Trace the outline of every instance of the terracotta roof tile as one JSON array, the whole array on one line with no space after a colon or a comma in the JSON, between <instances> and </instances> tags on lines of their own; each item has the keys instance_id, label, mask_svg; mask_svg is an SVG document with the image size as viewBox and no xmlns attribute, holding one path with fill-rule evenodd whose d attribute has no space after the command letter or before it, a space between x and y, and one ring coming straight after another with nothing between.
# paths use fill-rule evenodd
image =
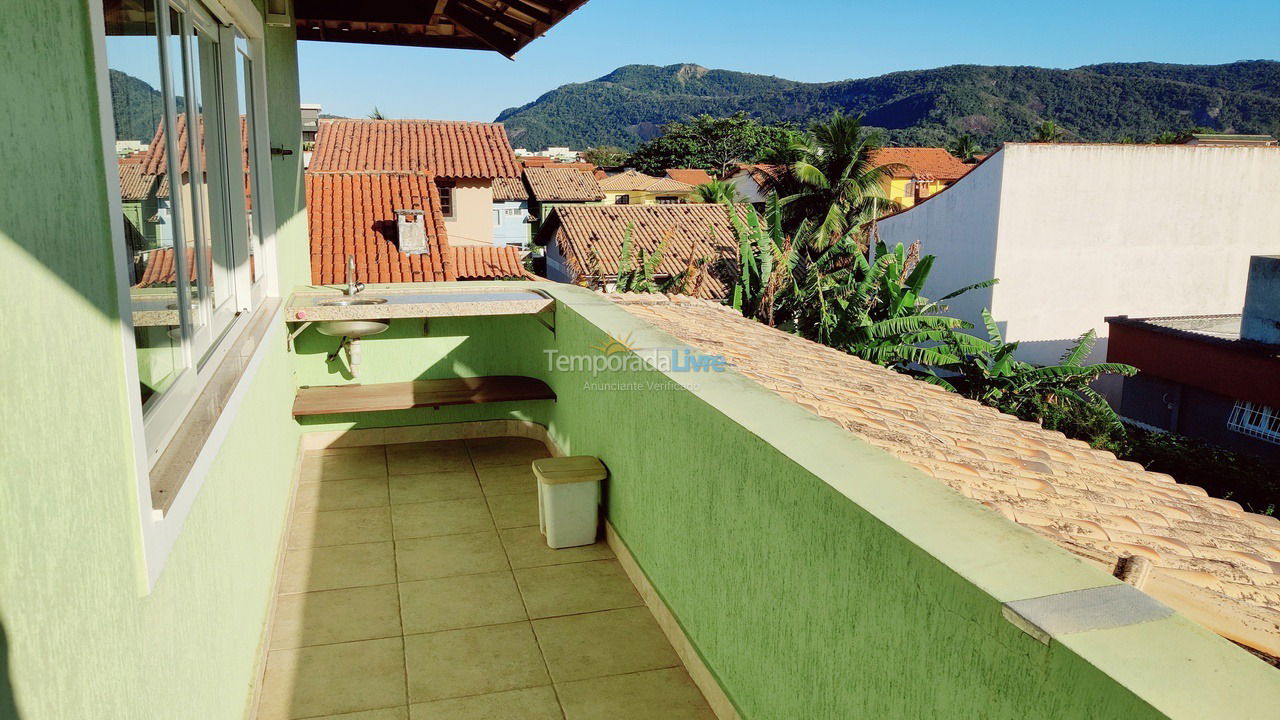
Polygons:
<instances>
[{"instance_id":1,"label":"terracotta roof tile","mask_svg":"<svg viewBox=\"0 0 1280 720\"><path fill-rule=\"evenodd\" d=\"M703 185L711 182L713 178L705 170L699 169L672 168L666 170L666 177L673 180L693 186Z\"/></svg>"},{"instance_id":2,"label":"terracotta roof tile","mask_svg":"<svg viewBox=\"0 0 1280 720\"><path fill-rule=\"evenodd\" d=\"M145 265L140 278L134 287L141 288L157 286L172 286L176 284L177 277L175 263L176 257L173 248L163 248L141 253L136 262ZM187 247L185 261L188 277L188 282L195 283L195 269L193 248Z\"/></svg>"},{"instance_id":3,"label":"terracotta roof tile","mask_svg":"<svg viewBox=\"0 0 1280 720\"><path fill-rule=\"evenodd\" d=\"M962 494L1039 533L1110 572L1121 556L1141 555L1154 563L1153 576L1140 588L1227 638L1274 656L1280 655L1280 520L1244 512L1236 503L1208 497L1203 491L1104 452L915 379L747 319L724 306L712 302L655 295L613 295L626 310L705 352L724 354L735 370L927 473Z\"/></svg>"},{"instance_id":4,"label":"terracotta roof tile","mask_svg":"<svg viewBox=\"0 0 1280 720\"><path fill-rule=\"evenodd\" d=\"M892 169L891 173L893 177L929 180L955 181L969 172L975 165L966 163L952 155L943 148L925 147L891 147L879 149L873 153L872 162L877 166L895 164L903 166Z\"/></svg>"},{"instance_id":5,"label":"terracotta roof tile","mask_svg":"<svg viewBox=\"0 0 1280 720\"><path fill-rule=\"evenodd\" d=\"M156 176L144 173L145 167L142 156L134 158L121 158L118 165L121 199L127 201L139 201L144 199L149 195L156 183Z\"/></svg>"},{"instance_id":6,"label":"terracotta roof tile","mask_svg":"<svg viewBox=\"0 0 1280 720\"><path fill-rule=\"evenodd\" d=\"M607 177L599 181L600 187L604 190L614 192L623 191L666 192L690 192L694 189L692 185L667 178L658 178L644 174L638 171L630 169Z\"/></svg>"},{"instance_id":7,"label":"terracotta roof tile","mask_svg":"<svg viewBox=\"0 0 1280 720\"><path fill-rule=\"evenodd\" d=\"M529 200L529 193L522 179L518 178L501 177L493 179L492 186L493 202L525 201Z\"/></svg>"},{"instance_id":8,"label":"terracotta roof tile","mask_svg":"<svg viewBox=\"0 0 1280 720\"><path fill-rule=\"evenodd\" d=\"M597 169L594 164L587 162L563 162L551 157L535 156L518 157L519 164L525 169L535 167L547 167L561 169L573 169L582 170L594 174Z\"/></svg>"},{"instance_id":9,"label":"terracotta roof tile","mask_svg":"<svg viewBox=\"0 0 1280 720\"><path fill-rule=\"evenodd\" d=\"M594 175L583 170L566 168L538 168L534 167L524 170L524 177L534 199L540 202L587 202L603 200L605 195Z\"/></svg>"},{"instance_id":10,"label":"terracotta roof tile","mask_svg":"<svg viewBox=\"0 0 1280 720\"><path fill-rule=\"evenodd\" d=\"M503 126L497 123L461 122L418 120L327 120L321 120L309 169L315 172L376 171L399 172L429 172L442 179L487 179L519 176L520 169Z\"/></svg>"},{"instance_id":11,"label":"terracotta roof tile","mask_svg":"<svg viewBox=\"0 0 1280 720\"><path fill-rule=\"evenodd\" d=\"M306 178L312 276L314 284L332 284L346 282L346 256L355 255L357 281L374 283L423 282L522 277L523 269L517 249L480 247L452 248L448 242L434 178L430 173L308 173ZM399 250L394 210L419 209L424 210L429 252L421 255L409 255Z\"/></svg>"},{"instance_id":12,"label":"terracotta roof tile","mask_svg":"<svg viewBox=\"0 0 1280 720\"><path fill-rule=\"evenodd\" d=\"M143 172L150 175L167 176L168 171L167 160L167 146L163 122L161 120L149 145L143 162L144 168ZM185 174L189 172L189 161L186 114L179 114L176 119L177 136L180 172ZM248 173L248 131L245 116L240 116L241 142L241 157L243 170ZM167 180L161 184L162 197L168 197L168 185ZM200 142L200 150L203 159L204 147L204 137L201 133ZM199 122L203 126L203 116Z\"/></svg>"},{"instance_id":13,"label":"terracotta roof tile","mask_svg":"<svg viewBox=\"0 0 1280 720\"><path fill-rule=\"evenodd\" d=\"M664 253L655 271L657 277L670 277L685 271L693 261L709 260L707 265L736 259L738 250L730 220L723 206L712 204L679 204L675 205L570 205L557 207L539 230L538 244L555 241L570 267L579 275L591 276L597 264L606 277L616 277L623 242L628 226L632 227L633 247L651 254L665 242ZM707 271L697 293L700 297L717 298L726 296L726 287Z\"/></svg>"}]
</instances>

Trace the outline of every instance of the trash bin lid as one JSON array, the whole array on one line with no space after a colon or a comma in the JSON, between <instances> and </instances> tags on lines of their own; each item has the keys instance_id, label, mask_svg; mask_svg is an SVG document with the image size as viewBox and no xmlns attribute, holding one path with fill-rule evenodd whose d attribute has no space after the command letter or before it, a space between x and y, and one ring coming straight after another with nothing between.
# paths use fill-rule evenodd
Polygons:
<instances>
[{"instance_id":1,"label":"trash bin lid","mask_svg":"<svg viewBox=\"0 0 1280 720\"><path fill-rule=\"evenodd\" d=\"M533 471L539 482L546 484L561 484L604 480L607 475L607 470L598 458L591 456L570 456L565 457L537 459L533 461Z\"/></svg>"}]
</instances>

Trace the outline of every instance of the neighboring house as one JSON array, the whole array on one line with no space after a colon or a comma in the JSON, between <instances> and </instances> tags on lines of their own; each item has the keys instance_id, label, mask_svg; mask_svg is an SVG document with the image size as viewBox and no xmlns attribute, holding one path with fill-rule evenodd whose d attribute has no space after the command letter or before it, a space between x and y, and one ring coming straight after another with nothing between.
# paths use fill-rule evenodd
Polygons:
<instances>
[{"instance_id":1,"label":"neighboring house","mask_svg":"<svg viewBox=\"0 0 1280 720\"><path fill-rule=\"evenodd\" d=\"M1106 360L1134 365L1141 373L1123 380L1117 409L1123 416L1147 426L1199 438L1226 448L1280 461L1280 256L1255 256L1250 263L1250 276L1243 314L1137 318L1123 316L1107 318L1111 330Z\"/></svg>"},{"instance_id":2,"label":"neighboring house","mask_svg":"<svg viewBox=\"0 0 1280 720\"><path fill-rule=\"evenodd\" d=\"M695 190L692 185L665 177L657 178L632 169L628 169L599 180L600 187L604 191L606 204L628 205L672 204L687 203L694 199Z\"/></svg>"},{"instance_id":3,"label":"neighboring house","mask_svg":"<svg viewBox=\"0 0 1280 720\"><path fill-rule=\"evenodd\" d=\"M531 209L540 223L546 220L549 213L556 207L563 204L599 203L605 199L605 194L594 174L583 169L555 167L527 167L522 176L532 200Z\"/></svg>"},{"instance_id":4,"label":"neighboring house","mask_svg":"<svg viewBox=\"0 0 1280 720\"><path fill-rule=\"evenodd\" d=\"M610 289L617 278L622 247L627 234L631 234L633 263L642 251L649 256L662 247L662 256L653 276L658 280L668 280L690 270L679 290L684 293L706 298L724 298L728 290L716 275L716 265L736 261L738 250L733 229L725 208L719 205L694 203L676 205L618 206L557 206L539 230L535 243L547 247L547 278L558 282L584 284Z\"/></svg>"},{"instance_id":5,"label":"neighboring house","mask_svg":"<svg viewBox=\"0 0 1280 720\"><path fill-rule=\"evenodd\" d=\"M126 232L130 237L130 247L136 252L172 244L172 238L168 233L168 226L161 222L159 202L157 195L158 177L144 172L144 153L138 153L118 160L121 205L126 222Z\"/></svg>"},{"instance_id":6,"label":"neighboring house","mask_svg":"<svg viewBox=\"0 0 1280 720\"><path fill-rule=\"evenodd\" d=\"M427 172L308 172L306 176L308 225L310 241L311 283L318 285L346 284L347 255L355 256L357 280L368 283L433 282L518 278L525 276L519 252L515 247L471 246L456 247L451 244L441 208L441 196L434 176ZM420 244L413 252L406 252L406 238L416 237Z\"/></svg>"},{"instance_id":7,"label":"neighboring house","mask_svg":"<svg viewBox=\"0 0 1280 720\"><path fill-rule=\"evenodd\" d=\"M697 186L706 184L714 180L709 173L702 169L674 168L665 170L665 175L667 178L693 186Z\"/></svg>"},{"instance_id":8,"label":"neighboring house","mask_svg":"<svg viewBox=\"0 0 1280 720\"><path fill-rule=\"evenodd\" d=\"M529 192L521 178L494 178L492 188L493 196L494 244L498 246L510 246L528 249L531 239L532 216L530 212Z\"/></svg>"},{"instance_id":9,"label":"neighboring house","mask_svg":"<svg viewBox=\"0 0 1280 720\"><path fill-rule=\"evenodd\" d=\"M767 189L770 179L777 176L783 166L766 164L738 164L726 178L737 190L747 203L758 206L766 202L768 194Z\"/></svg>"},{"instance_id":10,"label":"neighboring house","mask_svg":"<svg viewBox=\"0 0 1280 720\"><path fill-rule=\"evenodd\" d=\"M998 277L999 284L949 300L951 314L982 327L981 309L989 308L1008 340L1020 342L1019 358L1034 362L1055 362L1076 337L1092 327L1102 336L1093 358L1106 357L1106 317L1124 313L1134 317L1238 313L1244 298L1248 257L1280 250L1280 204L1275 201L1280 182L1280 148L1155 145L1009 143L973 168L961 181L918 206L878 221L879 236L889 244L921 242L921 252L938 256L925 291L933 298L974 282Z\"/></svg>"},{"instance_id":11,"label":"neighboring house","mask_svg":"<svg viewBox=\"0 0 1280 720\"><path fill-rule=\"evenodd\" d=\"M952 185L973 168L974 164L964 162L944 149L931 147L888 147L877 150L871 155L871 162L877 166L892 166L883 184L889 200L904 208L908 208Z\"/></svg>"},{"instance_id":12,"label":"neighboring house","mask_svg":"<svg viewBox=\"0 0 1280 720\"><path fill-rule=\"evenodd\" d=\"M446 230L453 246L494 244L493 181L498 178L518 178L520 170L503 126L495 123L413 120L323 119L320 126L309 170L315 172L372 171L433 173L438 187Z\"/></svg>"}]
</instances>

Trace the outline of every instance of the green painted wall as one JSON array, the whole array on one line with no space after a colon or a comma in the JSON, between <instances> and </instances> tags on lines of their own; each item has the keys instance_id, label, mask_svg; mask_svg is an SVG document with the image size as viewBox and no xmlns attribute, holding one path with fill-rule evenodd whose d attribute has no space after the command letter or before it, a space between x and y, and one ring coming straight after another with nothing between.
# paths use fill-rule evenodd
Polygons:
<instances>
[{"instance_id":1,"label":"green painted wall","mask_svg":"<svg viewBox=\"0 0 1280 720\"><path fill-rule=\"evenodd\" d=\"M243 717L267 607L299 431L287 414L294 384L282 341L274 342L177 542L154 591L145 593L128 405L134 389L125 385L120 315L116 295L88 16L84 1L6 3L0 24L0 154L6 172L0 173L0 296L8 347L0 356L0 376L6 378L0 419L0 718L227 719ZM293 84L296 72L283 62L273 68L279 84Z\"/></svg>"}]
</instances>

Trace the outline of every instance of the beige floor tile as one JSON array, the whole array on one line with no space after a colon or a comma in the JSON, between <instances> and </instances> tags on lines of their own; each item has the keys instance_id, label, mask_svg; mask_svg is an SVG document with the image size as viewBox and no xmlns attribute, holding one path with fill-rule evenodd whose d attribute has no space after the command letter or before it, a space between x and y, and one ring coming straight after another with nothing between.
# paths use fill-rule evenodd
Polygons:
<instances>
[{"instance_id":1,"label":"beige floor tile","mask_svg":"<svg viewBox=\"0 0 1280 720\"><path fill-rule=\"evenodd\" d=\"M396 541L396 568L398 580L402 582L507 570L509 566L500 541L495 531L400 540Z\"/></svg>"},{"instance_id":2,"label":"beige floor tile","mask_svg":"<svg viewBox=\"0 0 1280 720\"><path fill-rule=\"evenodd\" d=\"M409 720L410 716L408 706L404 707L388 708L335 715L328 715L311 718L307 720Z\"/></svg>"},{"instance_id":3,"label":"beige floor tile","mask_svg":"<svg viewBox=\"0 0 1280 720\"><path fill-rule=\"evenodd\" d=\"M409 636L405 637L405 652L409 683L410 701L414 703L546 685L550 682L529 622L506 624Z\"/></svg>"},{"instance_id":4,"label":"beige floor tile","mask_svg":"<svg viewBox=\"0 0 1280 720\"><path fill-rule=\"evenodd\" d=\"M401 635L400 609L396 584L382 585L277 596L272 628L271 649L280 649L390 637Z\"/></svg>"},{"instance_id":5,"label":"beige floor tile","mask_svg":"<svg viewBox=\"0 0 1280 720\"><path fill-rule=\"evenodd\" d=\"M400 539L478 532L495 529L484 499L463 499L447 501L390 506L395 538Z\"/></svg>"},{"instance_id":6,"label":"beige floor tile","mask_svg":"<svg viewBox=\"0 0 1280 720\"><path fill-rule=\"evenodd\" d=\"M445 472L408 475L392 475L389 482L391 504L405 504L482 497L482 492L474 471L468 468L463 470Z\"/></svg>"},{"instance_id":7,"label":"beige floor tile","mask_svg":"<svg viewBox=\"0 0 1280 720\"><path fill-rule=\"evenodd\" d=\"M477 466L476 471L485 496L492 496L521 493L536 492L536 480L530 465L526 464L486 467Z\"/></svg>"},{"instance_id":8,"label":"beige floor tile","mask_svg":"<svg viewBox=\"0 0 1280 720\"><path fill-rule=\"evenodd\" d=\"M521 597L510 571L400 583L401 611L405 635L516 622L527 619Z\"/></svg>"},{"instance_id":9,"label":"beige floor tile","mask_svg":"<svg viewBox=\"0 0 1280 720\"><path fill-rule=\"evenodd\" d=\"M643 603L616 560L601 560L514 570L515 576L531 618L540 618L636 606Z\"/></svg>"},{"instance_id":10,"label":"beige floor tile","mask_svg":"<svg viewBox=\"0 0 1280 720\"><path fill-rule=\"evenodd\" d=\"M308 452L303 461L300 476L301 482L310 482L326 480L337 480L386 476L387 472L386 457L383 446L344 448Z\"/></svg>"},{"instance_id":11,"label":"beige floor tile","mask_svg":"<svg viewBox=\"0 0 1280 720\"><path fill-rule=\"evenodd\" d=\"M286 551L279 592L284 593L304 592L394 583L396 579L394 548L392 542L383 542L329 547L307 548Z\"/></svg>"},{"instance_id":12,"label":"beige floor tile","mask_svg":"<svg viewBox=\"0 0 1280 720\"><path fill-rule=\"evenodd\" d=\"M295 512L311 512L385 506L388 502L388 483L386 477L375 477L300 483L297 490L294 508Z\"/></svg>"},{"instance_id":13,"label":"beige floor tile","mask_svg":"<svg viewBox=\"0 0 1280 720\"><path fill-rule=\"evenodd\" d=\"M500 529L533 526L537 527L539 523L536 492L526 492L508 495L496 495L488 497L488 504L496 526Z\"/></svg>"},{"instance_id":14,"label":"beige floor tile","mask_svg":"<svg viewBox=\"0 0 1280 720\"><path fill-rule=\"evenodd\" d=\"M410 720L564 720L554 691L550 686L546 686L416 704L410 706Z\"/></svg>"},{"instance_id":15,"label":"beige floor tile","mask_svg":"<svg viewBox=\"0 0 1280 720\"><path fill-rule=\"evenodd\" d=\"M686 672L679 667L645 672L604 677L561 684L556 686L567 720L715 720L715 716Z\"/></svg>"},{"instance_id":16,"label":"beige floor tile","mask_svg":"<svg viewBox=\"0 0 1280 720\"><path fill-rule=\"evenodd\" d=\"M257 720L308 717L406 705L404 662L402 638L393 638L292 649L273 650L269 653Z\"/></svg>"},{"instance_id":17,"label":"beige floor tile","mask_svg":"<svg viewBox=\"0 0 1280 720\"><path fill-rule=\"evenodd\" d=\"M477 468L519 464L527 465L535 459L551 456L544 444L538 441L526 438L503 437L472 439L466 441L472 460Z\"/></svg>"},{"instance_id":18,"label":"beige floor tile","mask_svg":"<svg viewBox=\"0 0 1280 720\"><path fill-rule=\"evenodd\" d=\"M418 474L432 472L450 472L471 469L470 457L462 440L419 443L399 444L386 446L387 463L389 474Z\"/></svg>"},{"instance_id":19,"label":"beige floor tile","mask_svg":"<svg viewBox=\"0 0 1280 720\"><path fill-rule=\"evenodd\" d=\"M605 542L600 541L592 545L557 549L549 548L537 525L528 527L512 528L500 531L500 536L512 568L525 568L614 558L614 554Z\"/></svg>"},{"instance_id":20,"label":"beige floor tile","mask_svg":"<svg viewBox=\"0 0 1280 720\"><path fill-rule=\"evenodd\" d=\"M533 626L552 678L556 683L678 666L681 662L647 608L638 607L536 620Z\"/></svg>"},{"instance_id":21,"label":"beige floor tile","mask_svg":"<svg viewBox=\"0 0 1280 720\"><path fill-rule=\"evenodd\" d=\"M290 523L289 548L316 547L385 541L392 540L391 513L389 506L375 507L305 513L296 513Z\"/></svg>"}]
</instances>

